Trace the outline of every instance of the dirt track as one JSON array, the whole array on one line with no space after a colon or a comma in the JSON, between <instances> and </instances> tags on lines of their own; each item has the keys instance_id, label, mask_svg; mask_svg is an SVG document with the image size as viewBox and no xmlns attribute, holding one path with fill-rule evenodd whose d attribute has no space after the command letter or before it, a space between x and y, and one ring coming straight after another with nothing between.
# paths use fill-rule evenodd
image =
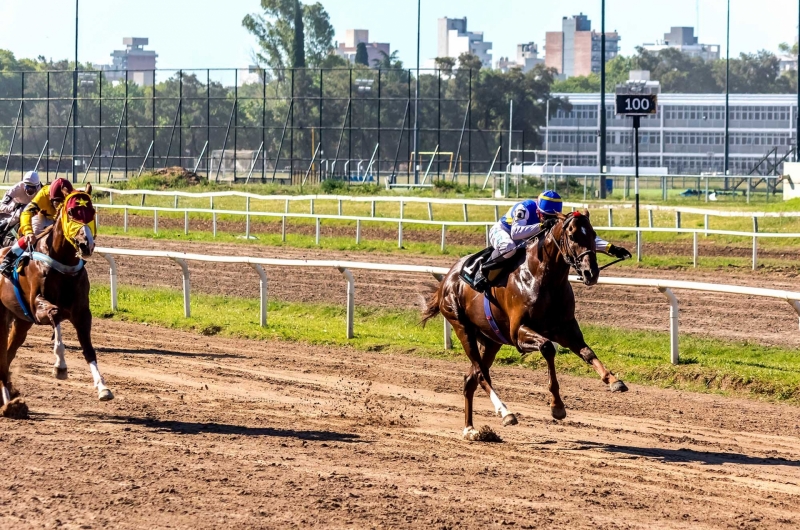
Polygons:
<instances>
[{"instance_id":1,"label":"dirt track","mask_svg":"<svg viewBox=\"0 0 800 530\"><path fill-rule=\"evenodd\" d=\"M502 428L484 394L476 399L476 425L490 424L506 441L501 444L467 443L460 439L462 424L461 376L465 363L270 342L234 340L97 320L94 334L106 380L117 396L111 403L96 402L90 376L77 350L69 348L70 380L62 382L50 378L49 332L39 328L17 358L15 380L32 410L31 421L0 420L0 449L4 458L4 486L0 488L0 528L303 528L313 526L332 528L796 528L800 522L800 428L795 407L632 386L627 395L611 394L597 380L561 376L569 417L559 424L549 418L544 372L500 367L493 371L498 392L522 420L517 427ZM76 345L71 326L67 326L67 345Z\"/></svg>"},{"instance_id":2,"label":"dirt track","mask_svg":"<svg viewBox=\"0 0 800 530\"><path fill-rule=\"evenodd\" d=\"M680 320L681 332L726 339L751 340L762 344L800 347L797 316L787 303L779 300L743 296L677 291L681 306ZM578 286L576 290L579 321L634 329L668 331L668 306L665 298L654 289L600 286L589 289ZM430 257L390 254L267 247L260 245L208 245L197 243L103 236L98 243L105 246L129 248L151 248L212 254L234 254L301 259L335 259L395 263L412 263L450 267L455 260L451 256ZM283 300L345 304L345 287L341 274L336 270L271 268L267 272L269 279L269 296ZM766 270L756 272L738 269L703 270L699 271L637 270L616 268L607 273L619 276L642 276L800 290L797 270ZM367 271L356 271L356 304L392 307L416 307L420 285L433 280L423 275L399 273L385 274ZM201 292L251 297L258 296L258 275L247 266L190 262L192 289ZM118 261L120 282L142 286L157 285L179 289L181 285L180 268L171 261L120 257ZM88 266L93 282L108 282L108 265L98 257Z\"/></svg>"}]
</instances>

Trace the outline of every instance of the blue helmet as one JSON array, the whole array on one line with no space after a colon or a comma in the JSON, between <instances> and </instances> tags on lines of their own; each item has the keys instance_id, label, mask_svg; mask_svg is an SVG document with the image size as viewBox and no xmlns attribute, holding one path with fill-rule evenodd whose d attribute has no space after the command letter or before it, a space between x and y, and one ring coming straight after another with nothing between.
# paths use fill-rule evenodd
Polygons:
<instances>
[{"instance_id":1,"label":"blue helmet","mask_svg":"<svg viewBox=\"0 0 800 530\"><path fill-rule=\"evenodd\" d=\"M537 200L537 206L542 213L546 215L554 215L562 212L562 199L557 192L550 190L546 190L540 194Z\"/></svg>"}]
</instances>

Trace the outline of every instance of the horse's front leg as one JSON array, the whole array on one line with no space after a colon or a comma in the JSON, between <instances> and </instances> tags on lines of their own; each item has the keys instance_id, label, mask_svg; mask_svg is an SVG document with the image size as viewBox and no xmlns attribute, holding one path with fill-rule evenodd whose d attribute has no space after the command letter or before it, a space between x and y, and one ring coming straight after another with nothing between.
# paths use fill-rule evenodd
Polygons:
<instances>
[{"instance_id":1,"label":"horse's front leg","mask_svg":"<svg viewBox=\"0 0 800 530\"><path fill-rule=\"evenodd\" d=\"M493 363L501 345L484 339L478 342L481 356L481 363L485 370L486 377L482 374L485 372L476 367L475 375L478 379L478 382L489 397L495 409L495 413L501 417L504 426L509 426L516 425L518 422L516 415L508 410L508 409L494 389L491 382L489 370Z\"/></svg>"},{"instance_id":2,"label":"horse's front leg","mask_svg":"<svg viewBox=\"0 0 800 530\"><path fill-rule=\"evenodd\" d=\"M78 315L77 317L72 319L73 326L75 327L79 342L81 346L83 355L89 367L92 374L94 386L98 392L98 397L100 401L108 401L114 398L113 394L110 389L106 386L104 379L98 368L96 353L91 340L91 331L92 317L90 311L86 310Z\"/></svg>"},{"instance_id":3,"label":"horse's front leg","mask_svg":"<svg viewBox=\"0 0 800 530\"><path fill-rule=\"evenodd\" d=\"M53 328L54 354L56 358L53 370L53 374L57 379L64 380L68 378L68 372L65 357L65 347L62 330L60 322L52 322Z\"/></svg>"},{"instance_id":4,"label":"horse's front leg","mask_svg":"<svg viewBox=\"0 0 800 530\"><path fill-rule=\"evenodd\" d=\"M577 321L573 320L564 325L553 338L553 340L569 349L583 359L586 363L591 365L599 375L602 381L607 384L612 392L626 392L628 389L624 382L615 377L613 373L608 370L598 358L595 353L586 343Z\"/></svg>"},{"instance_id":5,"label":"horse's front leg","mask_svg":"<svg viewBox=\"0 0 800 530\"><path fill-rule=\"evenodd\" d=\"M547 363L549 383L549 391L551 392L552 398L550 405L553 418L560 420L566 418L566 411L565 406L560 395L560 387L557 380L554 360L556 353L556 349L552 342L532 330L526 326L521 325L517 334L517 346L520 352L524 354L530 353L533 351L539 351Z\"/></svg>"}]
</instances>

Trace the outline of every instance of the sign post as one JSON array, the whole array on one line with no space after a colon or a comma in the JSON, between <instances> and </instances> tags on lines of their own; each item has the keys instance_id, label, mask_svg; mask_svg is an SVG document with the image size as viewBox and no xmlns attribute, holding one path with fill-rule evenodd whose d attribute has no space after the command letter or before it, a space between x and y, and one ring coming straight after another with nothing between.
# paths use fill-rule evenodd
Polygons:
<instances>
[{"instance_id":1,"label":"sign post","mask_svg":"<svg viewBox=\"0 0 800 530\"><path fill-rule=\"evenodd\" d=\"M616 115L631 116L633 120L634 138L634 150L635 178L634 185L636 209L636 227L640 227L640 205L639 182L639 132L641 116L653 115L657 114L657 95L653 94L616 94ZM637 230L637 260L641 254L641 247L640 234Z\"/></svg>"}]
</instances>

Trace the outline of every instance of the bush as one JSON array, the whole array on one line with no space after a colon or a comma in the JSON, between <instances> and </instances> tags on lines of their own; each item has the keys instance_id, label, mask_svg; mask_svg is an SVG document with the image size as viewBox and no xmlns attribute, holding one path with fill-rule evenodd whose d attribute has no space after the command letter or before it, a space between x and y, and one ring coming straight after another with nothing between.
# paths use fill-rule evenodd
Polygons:
<instances>
[{"instance_id":1,"label":"bush","mask_svg":"<svg viewBox=\"0 0 800 530\"><path fill-rule=\"evenodd\" d=\"M337 194L346 188L345 182L341 180L331 179L327 179L322 182L321 187L323 193L330 194Z\"/></svg>"}]
</instances>

